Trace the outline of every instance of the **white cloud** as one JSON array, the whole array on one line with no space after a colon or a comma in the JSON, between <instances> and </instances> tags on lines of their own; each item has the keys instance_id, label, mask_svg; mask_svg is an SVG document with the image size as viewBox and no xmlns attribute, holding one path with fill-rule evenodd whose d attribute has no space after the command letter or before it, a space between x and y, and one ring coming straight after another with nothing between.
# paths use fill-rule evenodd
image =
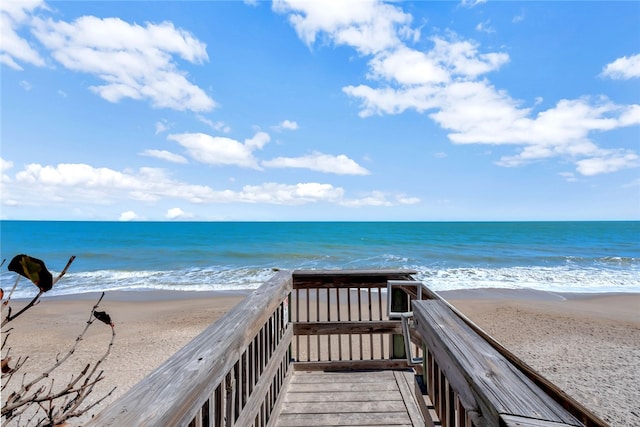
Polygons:
<instances>
[{"instance_id":1,"label":"white cloud","mask_svg":"<svg viewBox=\"0 0 640 427\"><path fill-rule=\"evenodd\" d=\"M509 56L505 53L480 53L478 44L471 40L458 40L457 36L451 35L451 41L440 37L433 37L434 47L429 53L428 56L444 66L452 75L467 78L474 78L498 69L509 61Z\"/></svg>"},{"instance_id":2,"label":"white cloud","mask_svg":"<svg viewBox=\"0 0 640 427\"><path fill-rule=\"evenodd\" d=\"M0 158L0 172L1 180L0 182L5 183L11 182L11 178L5 173L10 169L13 168L13 162L5 160L2 158Z\"/></svg>"},{"instance_id":3,"label":"white cloud","mask_svg":"<svg viewBox=\"0 0 640 427\"><path fill-rule=\"evenodd\" d=\"M330 184L312 183L299 183L294 185L274 183L267 183L259 185L247 185L242 188L242 198L247 201L258 203L297 205L319 201L338 202L344 197L344 189L339 187L335 187Z\"/></svg>"},{"instance_id":4,"label":"white cloud","mask_svg":"<svg viewBox=\"0 0 640 427\"><path fill-rule=\"evenodd\" d=\"M449 79L449 74L431 57L422 52L404 47L390 51L381 53L375 56L370 62L371 73L369 74L369 78L378 79L394 80L399 83L407 85L424 84L434 84L447 82Z\"/></svg>"},{"instance_id":5,"label":"white cloud","mask_svg":"<svg viewBox=\"0 0 640 427\"><path fill-rule=\"evenodd\" d=\"M217 131L220 131L224 133L229 133L232 129L222 121L218 121L214 122L199 114L195 116L199 121L205 124L213 129Z\"/></svg>"},{"instance_id":6,"label":"white cloud","mask_svg":"<svg viewBox=\"0 0 640 427\"><path fill-rule=\"evenodd\" d=\"M29 91L32 89L32 85L27 81L25 80L23 80L19 82L19 84L24 90Z\"/></svg>"},{"instance_id":7,"label":"white cloud","mask_svg":"<svg viewBox=\"0 0 640 427\"><path fill-rule=\"evenodd\" d=\"M214 165L231 165L261 170L256 158L252 154L254 150L262 148L270 139L269 135L263 132L259 132L252 138L248 139L243 143L227 137L216 137L201 133L196 133L174 134L168 136L168 139L175 141L185 148L190 156L195 160L199 162Z\"/></svg>"},{"instance_id":8,"label":"white cloud","mask_svg":"<svg viewBox=\"0 0 640 427\"><path fill-rule=\"evenodd\" d=\"M155 134L157 135L166 131L170 128L169 127L168 123L164 120L162 121L157 121L155 124Z\"/></svg>"},{"instance_id":9,"label":"white cloud","mask_svg":"<svg viewBox=\"0 0 640 427\"><path fill-rule=\"evenodd\" d=\"M177 208L172 208L167 211L165 216L166 218L171 220L182 219L186 219L193 218L193 215L185 212L180 208L176 207Z\"/></svg>"},{"instance_id":10,"label":"white cloud","mask_svg":"<svg viewBox=\"0 0 640 427\"><path fill-rule=\"evenodd\" d=\"M295 121L287 120L283 120L281 123L274 127L277 131L288 130L297 130L298 128L298 123Z\"/></svg>"},{"instance_id":11,"label":"white cloud","mask_svg":"<svg viewBox=\"0 0 640 427\"><path fill-rule=\"evenodd\" d=\"M625 56L617 59L611 63L606 65L601 74L601 76L613 79L625 79L640 78L640 54L636 54L629 57Z\"/></svg>"},{"instance_id":12,"label":"white cloud","mask_svg":"<svg viewBox=\"0 0 640 427\"><path fill-rule=\"evenodd\" d=\"M156 158L174 163L184 164L188 163L187 159L182 156L165 150L160 150L150 149L142 152L141 155Z\"/></svg>"},{"instance_id":13,"label":"white cloud","mask_svg":"<svg viewBox=\"0 0 640 427\"><path fill-rule=\"evenodd\" d=\"M456 144L508 144L521 147L518 153L499 159L497 165L513 167L537 160L562 157L576 163L578 172L585 174L610 172L628 167L636 153L600 156L603 150L589 137L594 133L640 124L640 105L619 106L603 98L562 99L553 107L534 116L532 108L523 107L505 91L494 87L484 75L499 69L511 59L504 52L481 52L478 42L463 39L450 32L443 36L432 36L433 47L423 51L412 48L407 34L418 34L407 29L413 19L395 6L373 2L358 2L358 7L347 11L338 6L279 1L274 7L276 11L289 14L289 19L303 41L311 45L320 34L332 42L350 46L363 55L369 55L368 84L350 85L343 88L344 93L361 102L360 116L399 114L411 109L426 114L444 129L449 131L449 139ZM384 22L384 43L372 44L356 37L348 38L344 34L359 33L364 23L379 22ZM606 75L624 75L627 79L639 72L640 54L629 58L621 58L607 67ZM282 162L299 163L301 159L274 159ZM463 6L476 6L480 1L464 1ZM487 30L487 21L479 28ZM380 16L383 8L388 16Z\"/></svg>"},{"instance_id":14,"label":"white cloud","mask_svg":"<svg viewBox=\"0 0 640 427\"><path fill-rule=\"evenodd\" d=\"M403 195L393 196L379 191L375 191L367 195L357 199L344 200L341 204L344 206L351 207L378 206L385 206L385 207L397 205L411 205L420 203L421 199L414 197L408 197Z\"/></svg>"},{"instance_id":15,"label":"white cloud","mask_svg":"<svg viewBox=\"0 0 640 427\"><path fill-rule=\"evenodd\" d=\"M486 3L487 0L461 0L461 4L463 7L467 7L471 8L476 6L480 4Z\"/></svg>"},{"instance_id":16,"label":"white cloud","mask_svg":"<svg viewBox=\"0 0 640 427\"><path fill-rule=\"evenodd\" d=\"M70 70L92 74L105 84L90 86L91 90L110 102L117 102L124 98L139 100L149 100L154 107L179 110L208 111L215 107L215 103L202 89L188 81L186 73L178 69L174 56L198 64L208 60L205 44L186 31L175 27L170 21L157 24L147 23L143 26L126 22L118 18L101 19L93 16L83 16L72 22L58 21L36 17L33 21L33 33L43 45L49 49L56 60Z\"/></svg>"},{"instance_id":17,"label":"white cloud","mask_svg":"<svg viewBox=\"0 0 640 427\"><path fill-rule=\"evenodd\" d=\"M475 26L476 31L483 32L490 34L494 33L496 32L494 28L490 26L490 20L486 20L486 21L479 23Z\"/></svg>"},{"instance_id":18,"label":"white cloud","mask_svg":"<svg viewBox=\"0 0 640 427\"><path fill-rule=\"evenodd\" d=\"M338 155L336 156L315 152L309 155L300 157L280 157L267 161L261 162L262 166L274 168L303 168L328 173L332 173L342 175L368 175L370 172L345 155Z\"/></svg>"},{"instance_id":19,"label":"white cloud","mask_svg":"<svg viewBox=\"0 0 640 427\"><path fill-rule=\"evenodd\" d=\"M139 219L139 216L133 211L125 211L120 214L119 219L121 221L129 221L137 219Z\"/></svg>"},{"instance_id":20,"label":"white cloud","mask_svg":"<svg viewBox=\"0 0 640 427\"><path fill-rule=\"evenodd\" d=\"M316 41L318 34L326 33L331 41L338 45L347 45L353 47L362 54L372 54L400 45L402 38L416 38L419 33L409 27L412 18L410 14L404 13L400 8L374 0L363 0L352 2L347 2L340 0L315 1L295 0L275 0L272 7L276 12L289 14L289 20L300 38L309 46L313 45Z\"/></svg>"},{"instance_id":21,"label":"white cloud","mask_svg":"<svg viewBox=\"0 0 640 427\"><path fill-rule=\"evenodd\" d=\"M162 169L142 168L137 171L122 172L107 168L98 168L85 164L60 164L56 166L29 164L15 175L14 183L10 187L6 186L13 198L20 199L22 203L31 205L63 202L68 199L79 203L102 204L111 204L118 200L134 200L146 202L155 202L164 198L174 198L199 203L203 200L224 199L224 194L205 186L188 184L173 180Z\"/></svg>"},{"instance_id":22,"label":"white cloud","mask_svg":"<svg viewBox=\"0 0 640 427\"><path fill-rule=\"evenodd\" d=\"M581 160L577 161L577 170L582 174L588 176L614 172L623 169L638 167L640 166L640 157L635 152L619 150L601 150L596 157Z\"/></svg>"},{"instance_id":23,"label":"white cloud","mask_svg":"<svg viewBox=\"0 0 640 427\"><path fill-rule=\"evenodd\" d=\"M74 204L91 205L113 205L117 203L130 203L156 204L166 200L185 201L196 204L241 203L261 203L283 205L300 205L310 203L323 202L346 206L375 206L397 204L414 203L417 199L404 196L383 195L377 192L356 199L347 198L344 189L327 183L308 182L293 184L286 184L270 182L257 185L246 185L239 191L227 189L216 190L208 186L186 183L173 179L162 169L143 168L137 171L118 171L106 168L97 168L84 164L60 164L56 166L30 164L16 174L14 179L4 182L2 187L3 201L10 201L12 206L45 206ZM123 219L133 219L132 210L122 214ZM166 213L176 215L181 212L186 216L190 215L174 209ZM9 162L2 162L9 169Z\"/></svg>"},{"instance_id":24,"label":"white cloud","mask_svg":"<svg viewBox=\"0 0 640 427\"><path fill-rule=\"evenodd\" d=\"M45 62L38 52L23 38L17 33L21 28L29 25L31 19L31 15L36 9L45 7L44 2L39 0L3 0L0 4L0 63L8 66L16 70L21 70L23 69L18 62L23 62L39 66L44 66Z\"/></svg>"}]
</instances>

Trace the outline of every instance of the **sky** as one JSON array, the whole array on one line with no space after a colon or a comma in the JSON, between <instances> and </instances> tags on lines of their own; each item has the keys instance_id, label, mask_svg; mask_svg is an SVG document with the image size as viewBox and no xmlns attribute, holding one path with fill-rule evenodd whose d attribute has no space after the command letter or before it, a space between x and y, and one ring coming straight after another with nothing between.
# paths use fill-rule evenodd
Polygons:
<instances>
[{"instance_id":1,"label":"sky","mask_svg":"<svg viewBox=\"0 0 640 427\"><path fill-rule=\"evenodd\" d=\"M73 1L3 0L0 4L1 111L0 115L1 219L40 220L191 221L437 221L564 220L640 220L640 1L420 1L416 2L348 1Z\"/></svg>"}]
</instances>

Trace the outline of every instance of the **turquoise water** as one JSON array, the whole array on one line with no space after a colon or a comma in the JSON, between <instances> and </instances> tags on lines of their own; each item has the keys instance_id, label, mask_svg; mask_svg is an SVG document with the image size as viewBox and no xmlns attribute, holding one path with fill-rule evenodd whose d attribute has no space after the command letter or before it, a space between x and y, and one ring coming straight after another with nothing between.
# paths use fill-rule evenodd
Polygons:
<instances>
[{"instance_id":1,"label":"turquoise water","mask_svg":"<svg viewBox=\"0 0 640 427\"><path fill-rule=\"evenodd\" d=\"M169 289L174 290L222 290L255 288L272 275L274 269L341 269L410 268L418 271L417 277L435 291L474 288L527 288L564 292L640 292L640 222L272 222L80 222L0 221L1 257L10 260L15 254L24 253L42 259L53 272L61 271L71 254L77 256L68 274L50 293L63 294L107 290ZM24 279L19 286L16 297L30 297L36 289ZM6 271L6 263L0 276L4 290L12 286L16 274Z\"/></svg>"}]
</instances>

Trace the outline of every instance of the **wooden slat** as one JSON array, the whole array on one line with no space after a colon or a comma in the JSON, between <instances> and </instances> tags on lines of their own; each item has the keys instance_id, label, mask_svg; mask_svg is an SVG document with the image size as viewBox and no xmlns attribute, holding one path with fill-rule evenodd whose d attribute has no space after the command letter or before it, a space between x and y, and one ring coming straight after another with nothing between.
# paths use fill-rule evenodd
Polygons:
<instances>
[{"instance_id":1,"label":"wooden slat","mask_svg":"<svg viewBox=\"0 0 640 427\"><path fill-rule=\"evenodd\" d=\"M365 402L401 400L401 396L394 390L388 390L366 391L359 390L350 392L346 391L336 391L324 393L321 397L322 402ZM285 394L285 400L288 402L316 402L320 399L318 393L310 392L293 392L289 392Z\"/></svg>"},{"instance_id":2,"label":"wooden slat","mask_svg":"<svg viewBox=\"0 0 640 427\"><path fill-rule=\"evenodd\" d=\"M413 378L414 374L406 371L394 371L394 375L407 412L414 427L418 427L424 425L424 422L419 409L412 394L410 384L413 385Z\"/></svg>"},{"instance_id":3,"label":"wooden slat","mask_svg":"<svg viewBox=\"0 0 640 427\"><path fill-rule=\"evenodd\" d=\"M364 387L362 383L322 383L322 387L319 387L317 383L295 383L291 382L289 386L288 393L313 393L320 397L324 393L352 391L356 392L362 391ZM369 391L396 391L398 390L396 382L385 381L387 382L368 383L365 388Z\"/></svg>"},{"instance_id":4,"label":"wooden slat","mask_svg":"<svg viewBox=\"0 0 640 427\"><path fill-rule=\"evenodd\" d=\"M288 370L285 374L284 372L281 385L281 391L279 394L275 403L274 408L272 415L267 424L267 427L272 427L276 426L279 415L283 404L287 395L286 391L291 380L293 376L293 370L290 366Z\"/></svg>"},{"instance_id":5,"label":"wooden slat","mask_svg":"<svg viewBox=\"0 0 640 427\"><path fill-rule=\"evenodd\" d=\"M502 417L505 427L566 427L571 425L569 424L562 423L540 420L530 419L522 417L509 415L506 415Z\"/></svg>"},{"instance_id":6,"label":"wooden slat","mask_svg":"<svg viewBox=\"0 0 640 427\"><path fill-rule=\"evenodd\" d=\"M328 426L357 426L362 427L363 425L376 426L410 426L411 422L407 414L400 412L387 413L381 412L373 413L332 414L314 414L312 418L305 414L281 414L278 420L277 426L282 427L294 426L299 427Z\"/></svg>"},{"instance_id":7,"label":"wooden slat","mask_svg":"<svg viewBox=\"0 0 640 427\"><path fill-rule=\"evenodd\" d=\"M328 322L294 322L294 333L297 335L322 335L343 334L348 331L351 334L380 334L391 333L402 334L402 329L401 322L396 320L391 320L383 321L371 321L351 322L347 321L341 322L334 321Z\"/></svg>"},{"instance_id":8,"label":"wooden slat","mask_svg":"<svg viewBox=\"0 0 640 427\"><path fill-rule=\"evenodd\" d=\"M241 426L250 425L250 421L254 419L259 410L264 395L266 394L287 351L288 344L291 340L293 336L292 329L288 328L281 344L270 359L263 374L256 385L254 392L250 397L240 417L236 423Z\"/></svg>"},{"instance_id":9,"label":"wooden slat","mask_svg":"<svg viewBox=\"0 0 640 427\"><path fill-rule=\"evenodd\" d=\"M330 362L326 361L298 362L293 363L295 371L302 371L306 370L315 371L321 370L328 371L360 370L387 369L405 369L407 366L406 360L402 359L388 360L390 359L380 359L374 360L367 359L363 360L351 360L339 361L335 360Z\"/></svg>"},{"instance_id":10,"label":"wooden slat","mask_svg":"<svg viewBox=\"0 0 640 427\"><path fill-rule=\"evenodd\" d=\"M308 383L332 383L345 382L352 383L393 382L394 378L394 371L378 371L373 373L371 372L309 372L303 375L296 375L292 382L293 384Z\"/></svg>"},{"instance_id":11,"label":"wooden slat","mask_svg":"<svg viewBox=\"0 0 640 427\"><path fill-rule=\"evenodd\" d=\"M363 288L374 287L386 287L387 280L412 280L411 275L418 273L414 270L296 270L292 272L294 288L320 287L324 288L339 287L348 287L345 285L358 285L353 287L359 287Z\"/></svg>"},{"instance_id":12,"label":"wooden slat","mask_svg":"<svg viewBox=\"0 0 640 427\"><path fill-rule=\"evenodd\" d=\"M416 301L413 305L416 327L425 343L434 356L448 381L457 392L462 403L467 410L477 410L489 425L499 425L500 415L515 415L528 418L564 423L576 426L582 425L579 421L546 394L466 324L442 301L431 300L427 301ZM436 399L436 406L445 400L447 396L439 395Z\"/></svg>"},{"instance_id":13,"label":"wooden slat","mask_svg":"<svg viewBox=\"0 0 640 427\"><path fill-rule=\"evenodd\" d=\"M315 402L287 402L283 403L282 413L292 414L290 413L306 414L349 413L372 412L407 412L403 400L398 400L384 401L378 400L376 401L359 401L351 402L347 401Z\"/></svg>"},{"instance_id":14,"label":"wooden slat","mask_svg":"<svg viewBox=\"0 0 640 427\"><path fill-rule=\"evenodd\" d=\"M405 388L407 380L403 373L391 371L343 372L300 372L296 371L291 380L279 417L277 426L367 426L409 426L424 425L417 410L416 404L411 393ZM418 418L412 419L407 410L408 405L414 405ZM408 398L409 402L402 398Z\"/></svg>"}]
</instances>

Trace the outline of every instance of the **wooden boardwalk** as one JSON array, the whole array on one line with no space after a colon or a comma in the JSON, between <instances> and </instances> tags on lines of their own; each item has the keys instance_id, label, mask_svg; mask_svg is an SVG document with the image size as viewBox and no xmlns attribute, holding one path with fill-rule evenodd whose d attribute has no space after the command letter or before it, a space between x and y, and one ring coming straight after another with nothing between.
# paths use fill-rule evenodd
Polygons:
<instances>
[{"instance_id":1,"label":"wooden boardwalk","mask_svg":"<svg viewBox=\"0 0 640 427\"><path fill-rule=\"evenodd\" d=\"M276 425L282 427L303 426L424 426L424 422L411 391L414 383L414 371L399 371L383 370L381 371L345 372L295 371L288 387Z\"/></svg>"}]
</instances>

